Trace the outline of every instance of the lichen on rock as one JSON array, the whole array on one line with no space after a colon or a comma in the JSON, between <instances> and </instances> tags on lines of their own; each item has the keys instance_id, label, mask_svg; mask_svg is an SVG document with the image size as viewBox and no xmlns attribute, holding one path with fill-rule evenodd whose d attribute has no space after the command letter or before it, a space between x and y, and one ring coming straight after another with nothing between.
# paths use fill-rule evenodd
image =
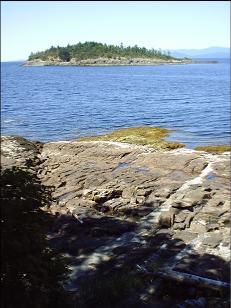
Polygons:
<instances>
[{"instance_id":1,"label":"lichen on rock","mask_svg":"<svg viewBox=\"0 0 231 308\"><path fill-rule=\"evenodd\" d=\"M195 150L208 152L209 153L217 154L226 152L230 152L231 150L231 146L229 145L209 145L211 146L207 145L209 146L199 146L195 147Z\"/></svg>"},{"instance_id":2,"label":"lichen on rock","mask_svg":"<svg viewBox=\"0 0 231 308\"><path fill-rule=\"evenodd\" d=\"M139 127L119 129L107 134L98 136L86 137L80 138L79 141L109 141L127 143L139 145L143 145L151 147L155 149L170 150L180 148L184 146L184 145L177 142L169 142L163 139L168 136L171 131L167 129L158 127L143 126L145 127Z\"/></svg>"}]
</instances>

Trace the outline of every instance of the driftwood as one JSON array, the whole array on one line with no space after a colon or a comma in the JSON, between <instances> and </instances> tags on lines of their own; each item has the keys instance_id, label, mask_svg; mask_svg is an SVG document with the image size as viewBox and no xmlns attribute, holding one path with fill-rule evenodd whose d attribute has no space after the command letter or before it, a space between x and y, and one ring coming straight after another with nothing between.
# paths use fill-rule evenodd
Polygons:
<instances>
[{"instance_id":1,"label":"driftwood","mask_svg":"<svg viewBox=\"0 0 231 308\"><path fill-rule=\"evenodd\" d=\"M173 269L163 271L151 272L147 271L144 267L138 266L137 265L138 270L142 272L145 276L153 277L156 276L164 279L177 281L178 282L193 285L199 288L206 288L221 291L221 290L226 291L230 290L230 284L226 282L221 281L203 277L197 275L180 272L172 270Z\"/></svg>"}]
</instances>

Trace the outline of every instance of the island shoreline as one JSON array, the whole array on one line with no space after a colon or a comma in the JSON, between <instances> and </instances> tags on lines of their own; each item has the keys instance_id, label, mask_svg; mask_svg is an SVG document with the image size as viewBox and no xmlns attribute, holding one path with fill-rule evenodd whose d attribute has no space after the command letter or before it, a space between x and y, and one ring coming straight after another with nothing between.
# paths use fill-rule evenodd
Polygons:
<instances>
[{"instance_id":1,"label":"island shoreline","mask_svg":"<svg viewBox=\"0 0 231 308\"><path fill-rule=\"evenodd\" d=\"M186 60L164 61L147 61L147 59L138 60L137 62L133 62L129 63L130 60L124 63L125 62L109 62L107 63L98 61L98 59L90 59L88 60L84 60L76 62L70 62L50 61L36 60L23 62L20 66L27 67L42 66L48 66L75 67L110 67L143 66L150 66L171 65L176 65L197 64L216 64L220 62L216 60ZM134 61L136 60L135 58Z\"/></svg>"}]
</instances>

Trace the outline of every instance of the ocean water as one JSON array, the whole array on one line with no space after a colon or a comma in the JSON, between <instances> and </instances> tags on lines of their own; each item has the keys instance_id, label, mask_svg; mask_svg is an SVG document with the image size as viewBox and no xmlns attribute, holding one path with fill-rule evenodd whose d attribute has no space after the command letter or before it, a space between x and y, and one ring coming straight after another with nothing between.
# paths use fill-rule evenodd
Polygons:
<instances>
[{"instance_id":1,"label":"ocean water","mask_svg":"<svg viewBox=\"0 0 231 308\"><path fill-rule=\"evenodd\" d=\"M189 148L199 145L230 143L230 61L221 59L218 64L163 65L159 66L125 66L103 67L22 67L19 62L1 63L1 135L19 135L32 140L48 141L71 140L84 136L97 135L121 128L141 126L155 126L164 127L175 130L166 140L174 140L183 143Z\"/></svg>"}]
</instances>

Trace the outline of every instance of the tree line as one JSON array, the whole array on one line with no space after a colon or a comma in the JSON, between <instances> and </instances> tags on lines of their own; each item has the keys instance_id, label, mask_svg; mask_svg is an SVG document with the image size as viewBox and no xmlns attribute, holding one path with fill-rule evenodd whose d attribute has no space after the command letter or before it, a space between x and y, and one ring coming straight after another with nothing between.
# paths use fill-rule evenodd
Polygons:
<instances>
[{"instance_id":1,"label":"tree line","mask_svg":"<svg viewBox=\"0 0 231 308\"><path fill-rule=\"evenodd\" d=\"M59 59L63 61L69 62L73 58L77 60L81 60L95 58L103 57L108 58L117 58L121 57L128 58L149 58L169 59L173 59L169 51L165 51L153 49L148 49L144 47L140 47L136 45L131 47L131 46L124 47L122 43L118 46L114 45L109 45L91 41L83 43L80 42L74 45L68 45L65 47L56 46L58 47L51 46L49 49L41 52L31 53L28 60L42 59L41 60L55 59Z\"/></svg>"}]
</instances>

